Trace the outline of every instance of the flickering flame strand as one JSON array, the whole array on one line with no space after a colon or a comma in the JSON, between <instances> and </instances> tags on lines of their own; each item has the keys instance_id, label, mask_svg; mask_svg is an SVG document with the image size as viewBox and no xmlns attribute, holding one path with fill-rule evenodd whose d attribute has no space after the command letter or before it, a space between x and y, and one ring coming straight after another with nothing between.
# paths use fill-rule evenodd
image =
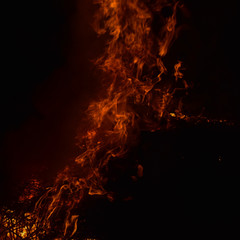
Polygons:
<instances>
[{"instance_id":1,"label":"flickering flame strand","mask_svg":"<svg viewBox=\"0 0 240 240\"><path fill-rule=\"evenodd\" d=\"M178 2L176 2L173 7L173 14L168 19L167 17L166 25L163 27L165 28L163 32L162 30L163 37L164 38L159 41L159 54L160 56L164 56L166 55L171 44L174 39L175 35L176 17L176 12L178 4Z\"/></svg>"},{"instance_id":2,"label":"flickering flame strand","mask_svg":"<svg viewBox=\"0 0 240 240\"><path fill-rule=\"evenodd\" d=\"M175 70L174 75L177 82L178 80L179 79L183 78L183 74L180 70L182 66L182 62L180 61L177 62L179 63L176 63L174 67Z\"/></svg>"}]
</instances>

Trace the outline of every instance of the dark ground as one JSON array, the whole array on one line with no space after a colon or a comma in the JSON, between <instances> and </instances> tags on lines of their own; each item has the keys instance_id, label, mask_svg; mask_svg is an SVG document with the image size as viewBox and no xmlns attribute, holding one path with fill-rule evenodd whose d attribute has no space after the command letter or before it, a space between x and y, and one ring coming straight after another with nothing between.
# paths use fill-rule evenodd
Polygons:
<instances>
[{"instance_id":1,"label":"dark ground","mask_svg":"<svg viewBox=\"0 0 240 240\"><path fill-rule=\"evenodd\" d=\"M192 239L204 239L210 237L214 239L237 239L239 235L239 221L240 207L239 184L240 180L239 173L239 154L237 138L240 129L224 126L186 126L184 122L178 129L153 133L142 133L140 144L134 155L144 167L144 177L137 182L133 182L130 178L130 174L121 171L112 186L118 193L116 201L112 203L103 199L90 198L86 204L85 210L82 214L87 221L78 226L80 233L88 236L95 233L94 237L101 239L173 239L177 238ZM130 195L134 199L128 200Z\"/></svg>"},{"instance_id":2,"label":"dark ground","mask_svg":"<svg viewBox=\"0 0 240 240\"><path fill-rule=\"evenodd\" d=\"M132 186L123 178L117 186L120 195L127 196L129 192L136 197L131 201L119 201L111 203L102 199L90 199L84 213L88 222L83 224L85 231L106 239L159 239L169 233L178 236L186 234L195 239L202 234L206 238L209 228L214 235L226 231L229 235L239 222L239 126L240 114L239 109L240 97L239 93L240 83L238 75L238 22L237 1L196 1L184 0L187 10L182 20L184 27L178 39L172 47L167 59L178 59L184 61L186 81L193 83L194 87L186 100L186 112L201 113L210 118L226 119L235 122L235 126L211 125L204 124L196 125L179 123L174 130L150 134L143 133L137 152L144 168L144 178ZM37 175L50 179L71 159L75 157L74 137L85 106L97 90L99 84L90 73L92 68L86 65L85 60L98 50L92 33L86 25L90 17L86 13L84 4L77 1L63 1L44 0L40 1L13 1L4 5L4 20L2 52L1 109L0 161L1 187L1 203L7 203L16 196L19 183ZM142 237L145 233L149 234L147 238Z\"/></svg>"}]
</instances>

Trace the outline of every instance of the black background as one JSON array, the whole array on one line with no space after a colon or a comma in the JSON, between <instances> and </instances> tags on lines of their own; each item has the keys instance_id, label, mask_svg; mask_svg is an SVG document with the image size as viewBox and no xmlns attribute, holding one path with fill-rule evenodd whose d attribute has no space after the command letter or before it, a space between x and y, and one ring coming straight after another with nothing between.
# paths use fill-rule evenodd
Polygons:
<instances>
[{"instance_id":1,"label":"black background","mask_svg":"<svg viewBox=\"0 0 240 240\"><path fill-rule=\"evenodd\" d=\"M228 226L234 227L237 223L236 218L239 214L238 201L239 151L238 153L239 133L238 123L240 118L239 108L238 47L238 20L237 1L195 1L185 0L184 12L181 18L183 28L178 39L173 45L167 58L183 60L185 69L185 79L194 85L186 101L186 111L198 114L202 112L207 118L224 119L235 122L235 126L207 125L190 126L179 122L174 130L152 134L143 133L138 151L145 171L143 181L130 189L136 197L133 202L108 203L94 200L86 214L90 225L86 229L99 235L112 237L116 233L127 238L126 232L130 230L132 235L140 236L144 233L157 237L168 231L173 233L180 230L185 233L194 230L195 237L209 228L215 232L220 232ZM97 41L89 25L92 18L91 4L86 1L44 0L40 1L12 1L3 6L2 54L1 89L1 154L1 202L5 203L19 194L19 185L28 179L38 175L43 178L50 179L76 155L75 140L76 130L81 119L81 114L100 86L98 81L91 73L93 67L86 64L86 59L91 59L99 50ZM132 226L137 222L137 227Z\"/></svg>"}]
</instances>

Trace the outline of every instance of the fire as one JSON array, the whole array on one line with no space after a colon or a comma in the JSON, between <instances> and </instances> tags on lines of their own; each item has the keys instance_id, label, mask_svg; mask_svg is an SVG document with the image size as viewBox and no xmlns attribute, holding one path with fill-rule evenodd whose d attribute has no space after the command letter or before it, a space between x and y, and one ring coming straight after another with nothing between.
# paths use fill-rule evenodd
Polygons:
<instances>
[{"instance_id":1,"label":"fire","mask_svg":"<svg viewBox=\"0 0 240 240\"><path fill-rule=\"evenodd\" d=\"M1 223L0 234L2 233L6 233L4 237L0 239L10 239L8 240L15 239L29 239L29 237L36 240L40 239L38 233L39 235L40 231L37 231L39 227L33 214L31 213L24 213L23 217L21 219L17 216L15 216L14 211L10 210L5 210L5 211L1 213L0 221Z\"/></svg>"},{"instance_id":2,"label":"fire","mask_svg":"<svg viewBox=\"0 0 240 240\"><path fill-rule=\"evenodd\" d=\"M41 185L39 181L40 180L34 179L33 178L25 188L22 195L19 197L19 201L22 202L27 201L25 200L30 200L37 196L37 193L40 188L41 188Z\"/></svg>"},{"instance_id":3,"label":"fire","mask_svg":"<svg viewBox=\"0 0 240 240\"><path fill-rule=\"evenodd\" d=\"M155 131L161 128L160 119L174 117L178 114L170 111L179 110L178 99L173 101L175 93L179 87L175 84L184 78L181 70L183 62L179 61L173 66L174 72L170 77L162 59L167 53L176 36L176 15L179 5L176 1L158 0L150 2L139 0L95 0L99 8L93 25L96 33L106 39L106 48L103 55L94 62L102 70L104 77L102 86L108 86L103 93L99 95L99 100L90 103L86 114L88 125L77 137L81 153L76 157L75 162L66 167L57 177L54 185L48 189L35 205L35 209L32 214L36 222L40 224L42 229L47 233L56 226L55 219L64 219L57 223L60 239L72 238L77 231L78 215L73 213L86 194L95 195L105 195L112 199L112 195L105 190L104 185L107 177L102 175L102 170L106 168L110 160L117 160L125 155L141 130ZM162 24L158 26L158 32L152 28L154 14L160 15ZM23 239L30 236L25 225L17 234ZM167 17L161 16L161 12L164 7L172 8L171 14ZM142 177L144 173L144 167L137 163L137 177ZM181 89L187 88L187 83L183 80ZM37 235L30 239L38 239Z\"/></svg>"},{"instance_id":4,"label":"fire","mask_svg":"<svg viewBox=\"0 0 240 240\"><path fill-rule=\"evenodd\" d=\"M180 70L182 66L182 62L180 61L177 62L179 63L176 63L174 67L175 71L174 74L176 81L179 79L183 78L183 74L184 73L180 72Z\"/></svg>"}]
</instances>

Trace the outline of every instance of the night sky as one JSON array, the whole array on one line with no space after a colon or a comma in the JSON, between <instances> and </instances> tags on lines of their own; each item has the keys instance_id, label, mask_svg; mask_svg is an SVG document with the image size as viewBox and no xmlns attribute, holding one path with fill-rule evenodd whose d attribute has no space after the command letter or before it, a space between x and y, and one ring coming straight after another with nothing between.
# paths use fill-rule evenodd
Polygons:
<instances>
[{"instance_id":1,"label":"night sky","mask_svg":"<svg viewBox=\"0 0 240 240\"><path fill-rule=\"evenodd\" d=\"M134 192L136 199L133 203L117 203L110 206L103 203L94 203L94 207L87 214L90 223L90 230L104 235L105 223L110 224L113 233L119 231L119 226L129 212L129 217L124 226L129 230L131 226L130 221L136 221L144 230L145 222L136 218L139 208L151 219L151 213L159 214L161 222L171 228L180 224L189 226L199 231L199 226L237 225L235 218L239 213L237 192L239 188L239 128L240 115L239 106L240 102L238 68L238 14L237 1L184 0L185 7L178 17L181 30L167 57L166 62L181 60L185 68L184 73L187 82L191 82L192 88L185 100L185 110L190 113L203 115L213 119L224 119L234 122L234 126L206 125L190 126L184 123L177 124L176 129L169 132L143 133L140 140L140 146L136 151L146 169L146 174L143 181L129 190ZM2 35L1 109L0 153L1 203L5 203L19 195L21 185L31 178L38 177L52 181L58 171L76 156L78 150L75 146L75 136L84 111L101 86L97 77L93 74L94 66L87 61L102 51L102 44L96 37L90 25L93 10L89 1L65 0L18 1L14 0L4 4L3 11L4 17ZM147 231L158 234L158 226L153 223ZM94 227L99 218L105 216L99 227ZM118 220L112 221L114 213L119 214ZM160 193L165 197L158 199Z\"/></svg>"}]
</instances>

